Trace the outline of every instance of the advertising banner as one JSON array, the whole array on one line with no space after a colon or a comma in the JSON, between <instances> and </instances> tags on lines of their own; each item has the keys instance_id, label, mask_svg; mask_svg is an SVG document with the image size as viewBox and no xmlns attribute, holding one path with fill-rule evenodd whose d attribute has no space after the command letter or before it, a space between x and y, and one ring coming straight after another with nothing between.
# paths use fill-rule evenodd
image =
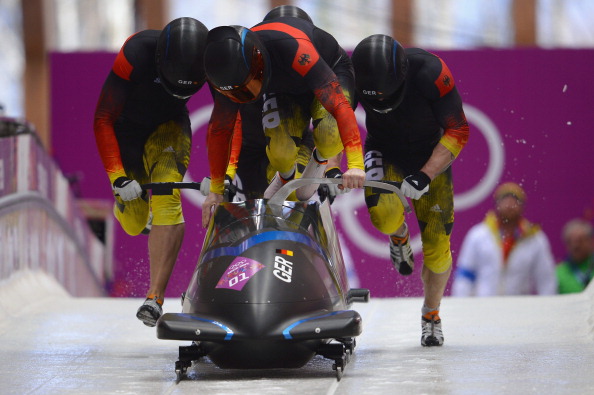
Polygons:
<instances>
[{"instance_id":1,"label":"advertising banner","mask_svg":"<svg viewBox=\"0 0 594 395\"><path fill-rule=\"evenodd\" d=\"M434 51L449 65L463 100L471 131L469 142L453 165L455 189L455 223L451 241L455 265L463 237L471 226L482 220L487 210L493 207L492 192L500 182L515 181L525 188L528 198L526 209L527 218L542 225L550 240L556 260L565 257L560 235L563 224L574 217L593 218L594 190L590 181L594 170L592 158L594 115L590 105L594 82L590 75L594 67L594 50L530 50ZM81 197L112 199L111 187L98 154L93 133L93 115L101 87L115 57L114 53L53 53L51 57L52 146L53 155L65 174L75 180ZM420 278L422 257L418 226L414 214L408 214L407 221L411 230L416 266L414 273L408 277L399 276L390 265L388 238L371 227L362 192L358 190L339 197L332 207L344 254L350 263L351 285L371 289L371 297L418 296L423 294ZM114 252L116 276L113 294L123 296L143 296L148 286L149 269L146 236L129 237L116 224ZM176 267L168 288L167 296L177 296L185 291L197 261L204 235L200 222L202 196L196 191L183 191L183 198L186 234ZM205 140L206 129L212 106L209 90L206 86L189 101L193 133L193 149L186 181L201 181L208 173ZM356 112L361 131L365 136L364 113L358 108Z\"/></svg>"}]
</instances>

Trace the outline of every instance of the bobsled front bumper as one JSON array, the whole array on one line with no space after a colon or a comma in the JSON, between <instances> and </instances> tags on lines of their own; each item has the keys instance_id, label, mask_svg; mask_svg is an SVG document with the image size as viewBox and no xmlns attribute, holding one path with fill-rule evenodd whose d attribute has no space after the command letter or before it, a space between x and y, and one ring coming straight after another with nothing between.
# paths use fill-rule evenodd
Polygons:
<instances>
[{"instance_id":1,"label":"bobsled front bumper","mask_svg":"<svg viewBox=\"0 0 594 395\"><path fill-rule=\"evenodd\" d=\"M231 324L215 318L184 313L167 313L162 316L157 323L157 336L160 339L220 342L250 340L269 340L273 341L286 340L294 340L335 339L347 337L354 337L360 335L362 331L362 319L358 312L351 310L342 310L294 320L287 324L268 330L264 333L254 333L248 329L235 327Z\"/></svg>"}]
</instances>

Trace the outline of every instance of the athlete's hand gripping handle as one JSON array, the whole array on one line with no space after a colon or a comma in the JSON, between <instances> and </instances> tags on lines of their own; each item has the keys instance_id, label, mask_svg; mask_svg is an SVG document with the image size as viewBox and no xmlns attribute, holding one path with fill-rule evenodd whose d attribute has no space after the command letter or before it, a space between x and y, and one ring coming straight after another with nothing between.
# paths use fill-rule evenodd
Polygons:
<instances>
[{"instance_id":1,"label":"athlete's hand gripping handle","mask_svg":"<svg viewBox=\"0 0 594 395\"><path fill-rule=\"evenodd\" d=\"M210 181L211 181L210 177L204 177L200 184L200 191L203 196L208 196L208 195L210 192Z\"/></svg>"},{"instance_id":2,"label":"athlete's hand gripping handle","mask_svg":"<svg viewBox=\"0 0 594 395\"><path fill-rule=\"evenodd\" d=\"M328 191L332 201L336 196L350 192L351 190L350 188L346 188L339 184L324 184L328 186ZM325 178L342 178L343 172L338 168L332 168L325 172Z\"/></svg>"},{"instance_id":3,"label":"athlete's hand gripping handle","mask_svg":"<svg viewBox=\"0 0 594 395\"><path fill-rule=\"evenodd\" d=\"M143 190L140 185L136 180L132 180L126 177L118 177L113 183L113 188L116 194L120 196L123 201L130 201L138 198L142 196Z\"/></svg>"},{"instance_id":4,"label":"athlete's hand gripping handle","mask_svg":"<svg viewBox=\"0 0 594 395\"><path fill-rule=\"evenodd\" d=\"M415 173L406 177L402 183L401 190L404 196L417 200L422 196L429 191L429 185L431 181L430 177L424 173L419 171Z\"/></svg>"}]
</instances>

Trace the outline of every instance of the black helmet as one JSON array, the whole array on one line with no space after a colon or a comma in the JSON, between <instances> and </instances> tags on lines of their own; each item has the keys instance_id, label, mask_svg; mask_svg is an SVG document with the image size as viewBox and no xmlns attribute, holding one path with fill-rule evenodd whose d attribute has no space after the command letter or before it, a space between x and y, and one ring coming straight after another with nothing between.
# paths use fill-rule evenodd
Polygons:
<instances>
[{"instance_id":1,"label":"black helmet","mask_svg":"<svg viewBox=\"0 0 594 395\"><path fill-rule=\"evenodd\" d=\"M173 20L165 26L160 35L157 43L156 58L157 71L162 85L169 94L181 99L187 99L201 88L205 81L203 58L208 30L202 23L193 18L185 17Z\"/></svg>"},{"instance_id":2,"label":"black helmet","mask_svg":"<svg viewBox=\"0 0 594 395\"><path fill-rule=\"evenodd\" d=\"M267 21L281 17L294 17L306 20L313 24L313 22L309 15L305 11L298 7L290 5L282 5L274 8L264 17L263 21Z\"/></svg>"},{"instance_id":3,"label":"black helmet","mask_svg":"<svg viewBox=\"0 0 594 395\"><path fill-rule=\"evenodd\" d=\"M264 92L269 78L270 69L267 51L255 33L247 28L240 26L222 26L211 30L208 35L205 53L205 70L207 79L214 89L238 103L248 103L258 100Z\"/></svg>"},{"instance_id":4,"label":"black helmet","mask_svg":"<svg viewBox=\"0 0 594 395\"><path fill-rule=\"evenodd\" d=\"M395 109L401 103L404 96L408 62L404 49L400 43L386 35L377 34L368 37L361 41L355 48L352 54L352 60L355 71L356 88L358 95L376 111L382 113L386 113Z\"/></svg>"}]
</instances>

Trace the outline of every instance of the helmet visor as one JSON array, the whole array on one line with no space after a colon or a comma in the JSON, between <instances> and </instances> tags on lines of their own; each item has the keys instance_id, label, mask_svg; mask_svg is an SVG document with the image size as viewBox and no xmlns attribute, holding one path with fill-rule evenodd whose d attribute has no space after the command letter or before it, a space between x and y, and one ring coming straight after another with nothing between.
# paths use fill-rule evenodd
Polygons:
<instances>
[{"instance_id":1,"label":"helmet visor","mask_svg":"<svg viewBox=\"0 0 594 395\"><path fill-rule=\"evenodd\" d=\"M402 103L404 96L406 83L402 83L400 87L392 94L385 98L379 99L368 99L369 106L376 112L385 114L394 110Z\"/></svg>"},{"instance_id":2,"label":"helmet visor","mask_svg":"<svg viewBox=\"0 0 594 395\"><path fill-rule=\"evenodd\" d=\"M252 53L251 64L249 69L249 73L242 85L221 87L214 86L214 89L229 98L233 101L239 103L247 103L255 101L261 97L264 80L264 60L261 52L256 48L254 48Z\"/></svg>"}]
</instances>

